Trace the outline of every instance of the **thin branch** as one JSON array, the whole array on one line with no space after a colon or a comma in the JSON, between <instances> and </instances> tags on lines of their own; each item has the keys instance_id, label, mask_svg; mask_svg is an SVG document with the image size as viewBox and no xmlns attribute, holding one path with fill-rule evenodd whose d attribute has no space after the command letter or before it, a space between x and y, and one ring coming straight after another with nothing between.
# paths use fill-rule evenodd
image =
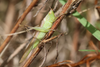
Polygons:
<instances>
[{"instance_id":1,"label":"thin branch","mask_svg":"<svg viewBox=\"0 0 100 67\"><path fill-rule=\"evenodd\" d=\"M22 44L10 55L10 56L7 61L8 62L14 58L23 48L27 45L26 42Z\"/></svg>"},{"instance_id":2,"label":"thin branch","mask_svg":"<svg viewBox=\"0 0 100 67\"><path fill-rule=\"evenodd\" d=\"M30 27L29 29L18 32L17 32L10 34L5 34L1 36L9 36L21 34L27 32L28 32L34 29L34 27Z\"/></svg>"},{"instance_id":3,"label":"thin branch","mask_svg":"<svg viewBox=\"0 0 100 67\"><path fill-rule=\"evenodd\" d=\"M89 43L89 44L94 50L95 48L97 55L99 52L99 50L91 40Z\"/></svg>"},{"instance_id":4,"label":"thin branch","mask_svg":"<svg viewBox=\"0 0 100 67\"><path fill-rule=\"evenodd\" d=\"M79 65L80 65L87 62L88 60L90 62L97 59L100 59L100 56L98 55L91 57L87 59L74 64L71 64L71 66L74 66L72 67Z\"/></svg>"},{"instance_id":5,"label":"thin branch","mask_svg":"<svg viewBox=\"0 0 100 67\"><path fill-rule=\"evenodd\" d=\"M46 1L44 2L42 7L40 7L40 8L33 17L36 17L41 10L45 5L48 0L44 0Z\"/></svg>"},{"instance_id":6,"label":"thin branch","mask_svg":"<svg viewBox=\"0 0 100 67\"><path fill-rule=\"evenodd\" d=\"M91 54L87 55L86 55L83 60L80 61L76 63L70 63L70 64L71 67L81 67L79 65L86 63L88 61L90 64L91 61L96 60L100 60L100 55L98 54L92 54L91 57L89 55ZM68 65L69 63L63 64L62 64L57 63L52 65L48 66L45 67L62 67L64 66L65 67L70 67ZM88 63L88 67L89 67L89 65ZM86 58L87 58L87 59L86 60Z\"/></svg>"},{"instance_id":7,"label":"thin branch","mask_svg":"<svg viewBox=\"0 0 100 67\"><path fill-rule=\"evenodd\" d=\"M59 36L56 41L56 53L55 62L53 63L57 63L57 59L59 55L58 48L58 40L60 36Z\"/></svg>"},{"instance_id":8,"label":"thin branch","mask_svg":"<svg viewBox=\"0 0 100 67\"><path fill-rule=\"evenodd\" d=\"M23 14L18 20L15 26L10 33L11 34L15 32L18 28L19 26L26 16L35 5L38 1L39 0L33 0L33 1L24 12ZM2 51L11 39L12 37L13 36L8 36L0 47L0 54Z\"/></svg>"},{"instance_id":9,"label":"thin branch","mask_svg":"<svg viewBox=\"0 0 100 67\"><path fill-rule=\"evenodd\" d=\"M42 67L44 64L46 60L47 56L46 48L44 46L44 51L45 55L44 53L44 58L42 62L39 66L40 67Z\"/></svg>"}]
</instances>

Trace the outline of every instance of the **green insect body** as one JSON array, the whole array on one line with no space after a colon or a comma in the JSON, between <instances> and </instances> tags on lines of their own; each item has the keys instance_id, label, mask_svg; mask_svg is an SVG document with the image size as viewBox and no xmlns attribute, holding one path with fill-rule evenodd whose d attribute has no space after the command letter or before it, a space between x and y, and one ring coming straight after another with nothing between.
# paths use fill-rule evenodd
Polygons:
<instances>
[{"instance_id":1,"label":"green insect body","mask_svg":"<svg viewBox=\"0 0 100 67\"><path fill-rule=\"evenodd\" d=\"M24 61L27 57L31 51L33 49L37 47L37 46L40 42L40 40L42 40L45 36L48 31L49 31L52 26L53 22L57 19L56 18L54 14L53 10L50 10L49 12L43 20L40 26L41 27L34 27L32 28L38 31L38 33L37 31L35 36L36 38L34 42L24 54L21 59L20 62L20 63Z\"/></svg>"}]
</instances>

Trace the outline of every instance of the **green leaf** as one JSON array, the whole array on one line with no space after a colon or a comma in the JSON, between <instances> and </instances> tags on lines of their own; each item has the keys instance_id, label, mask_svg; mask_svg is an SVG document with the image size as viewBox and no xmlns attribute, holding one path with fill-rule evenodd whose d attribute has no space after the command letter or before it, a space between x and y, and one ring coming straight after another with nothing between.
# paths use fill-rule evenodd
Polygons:
<instances>
[{"instance_id":1,"label":"green leaf","mask_svg":"<svg viewBox=\"0 0 100 67\"><path fill-rule=\"evenodd\" d=\"M72 15L75 16L79 21L88 31L91 32L91 33L94 37L100 41L100 31L96 29L93 25L90 24L85 18L81 16L81 14L78 13L76 10ZM64 3L67 3L64 1L63 0L61 1L61 0L58 1L63 5L64 5ZM62 1L63 1L63 2ZM64 3L63 2L64 2Z\"/></svg>"},{"instance_id":2,"label":"green leaf","mask_svg":"<svg viewBox=\"0 0 100 67\"><path fill-rule=\"evenodd\" d=\"M92 25L83 17L77 12L77 11L73 13L73 16L77 17L77 18L82 25L90 32L91 32L92 35L100 41L100 31L98 30Z\"/></svg>"}]
</instances>

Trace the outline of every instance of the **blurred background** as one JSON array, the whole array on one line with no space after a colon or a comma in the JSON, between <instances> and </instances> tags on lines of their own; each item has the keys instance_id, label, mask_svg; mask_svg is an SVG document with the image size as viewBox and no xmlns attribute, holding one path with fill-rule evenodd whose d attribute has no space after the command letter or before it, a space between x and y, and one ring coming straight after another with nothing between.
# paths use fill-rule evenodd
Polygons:
<instances>
[{"instance_id":1,"label":"blurred background","mask_svg":"<svg viewBox=\"0 0 100 67\"><path fill-rule=\"evenodd\" d=\"M100 43L97 39L92 36L90 32L89 32L78 22L76 18L71 15L67 17L65 16L62 21L58 28L56 30L53 36L55 36L61 33L67 33L67 35L65 34L59 38L58 38L47 43L45 45L46 52L45 52L44 48L35 59L30 66L31 67L39 67L40 63L41 64L46 53L47 52L47 57L45 62L43 66L44 67L48 65L49 65L66 60L70 60L74 62L77 62L81 60L84 56L88 54L92 53L94 52L82 52L78 50L83 49L93 49L90 45L90 43L88 42L92 41L100 50ZM7 37L6 35L10 33L11 29L12 30L16 23L18 19L23 13L28 6L33 0L0 0L0 46L6 38ZM39 25L45 16L51 8L54 10L55 14L60 13L60 8L61 10L62 6L59 2L58 0L49 0L45 3L46 0L39 0L37 4L32 9L28 14L22 23L17 31L17 32L19 31L26 30L26 26L32 27L35 26ZM20 67L20 63L19 62L21 58L25 51L25 47L12 59L8 62L6 63L7 60L10 56L19 46L27 43L27 42L32 36L34 32L33 30L22 34L14 35L10 42L9 42L7 47L6 48L0 56L0 64L4 63L3 64L4 67ZM96 9L96 6L100 5L100 1L96 4L95 0L83 0L83 1L78 8L77 11L81 13L81 15L85 17L91 24L99 30L100 30L100 9ZM91 67L100 67L100 61L97 61L97 60L91 64ZM37 15L37 13L42 6L44 6L43 7ZM84 64L80 66L82 67L86 67L86 65ZM49 53L48 51L49 49Z\"/></svg>"}]
</instances>

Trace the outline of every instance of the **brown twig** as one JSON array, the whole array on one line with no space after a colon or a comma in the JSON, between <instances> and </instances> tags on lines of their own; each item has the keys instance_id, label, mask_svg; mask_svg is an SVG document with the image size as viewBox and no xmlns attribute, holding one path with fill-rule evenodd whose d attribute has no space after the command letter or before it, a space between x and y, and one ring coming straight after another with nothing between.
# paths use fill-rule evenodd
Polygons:
<instances>
[{"instance_id":1,"label":"brown twig","mask_svg":"<svg viewBox=\"0 0 100 67\"><path fill-rule=\"evenodd\" d=\"M25 63L23 67L28 67L32 61L33 59L34 61L34 59L42 49L44 46L42 44L41 47L36 48L35 51L36 52L33 52L31 56L29 58Z\"/></svg>"},{"instance_id":2,"label":"brown twig","mask_svg":"<svg viewBox=\"0 0 100 67\"><path fill-rule=\"evenodd\" d=\"M71 65L71 66L75 66L80 65L84 63L86 63L86 61L89 61L90 62L97 59L100 59L100 56L98 55L91 57L85 60L79 62Z\"/></svg>"},{"instance_id":3,"label":"brown twig","mask_svg":"<svg viewBox=\"0 0 100 67\"><path fill-rule=\"evenodd\" d=\"M90 67L90 63L87 59L87 62L86 65L87 63L86 67Z\"/></svg>"},{"instance_id":4,"label":"brown twig","mask_svg":"<svg viewBox=\"0 0 100 67\"><path fill-rule=\"evenodd\" d=\"M35 4L39 1L37 0L33 0L33 1L28 7L23 14L18 20L15 26L10 33L11 35L13 33L18 29L19 25L20 23L21 25L21 23L29 12L33 7L34 5L35 7ZM0 54L2 51L11 39L12 37L13 36L8 36L0 47Z\"/></svg>"},{"instance_id":5,"label":"brown twig","mask_svg":"<svg viewBox=\"0 0 100 67\"><path fill-rule=\"evenodd\" d=\"M98 0L95 0L95 6L98 2Z\"/></svg>"},{"instance_id":6,"label":"brown twig","mask_svg":"<svg viewBox=\"0 0 100 67\"><path fill-rule=\"evenodd\" d=\"M95 48L97 55L99 52L99 50L91 40L89 43L89 44L94 50Z\"/></svg>"},{"instance_id":7,"label":"brown twig","mask_svg":"<svg viewBox=\"0 0 100 67\"><path fill-rule=\"evenodd\" d=\"M99 18L100 16L100 9L99 0L95 0L95 5L97 5L97 7L96 8L99 14Z\"/></svg>"},{"instance_id":8,"label":"brown twig","mask_svg":"<svg viewBox=\"0 0 100 67\"><path fill-rule=\"evenodd\" d=\"M46 2L49 0L45 0L45 1L41 7L39 9L34 16L35 18L38 14L46 4Z\"/></svg>"},{"instance_id":9,"label":"brown twig","mask_svg":"<svg viewBox=\"0 0 100 67\"><path fill-rule=\"evenodd\" d=\"M45 67L69 67L68 64L71 66L72 67L81 67L79 65L86 63L89 64L87 66L89 67L90 65L90 63L91 61L100 59L100 55L98 54L90 54L92 55L88 54L90 55L86 55L83 60L80 61L76 63L72 63L71 65L71 63L69 64L70 63L65 64L60 64L58 63L48 66ZM90 58L90 56L91 56L91 57ZM86 60L86 58L87 58L87 59ZM63 63L63 62L62 61L62 63Z\"/></svg>"}]
</instances>

